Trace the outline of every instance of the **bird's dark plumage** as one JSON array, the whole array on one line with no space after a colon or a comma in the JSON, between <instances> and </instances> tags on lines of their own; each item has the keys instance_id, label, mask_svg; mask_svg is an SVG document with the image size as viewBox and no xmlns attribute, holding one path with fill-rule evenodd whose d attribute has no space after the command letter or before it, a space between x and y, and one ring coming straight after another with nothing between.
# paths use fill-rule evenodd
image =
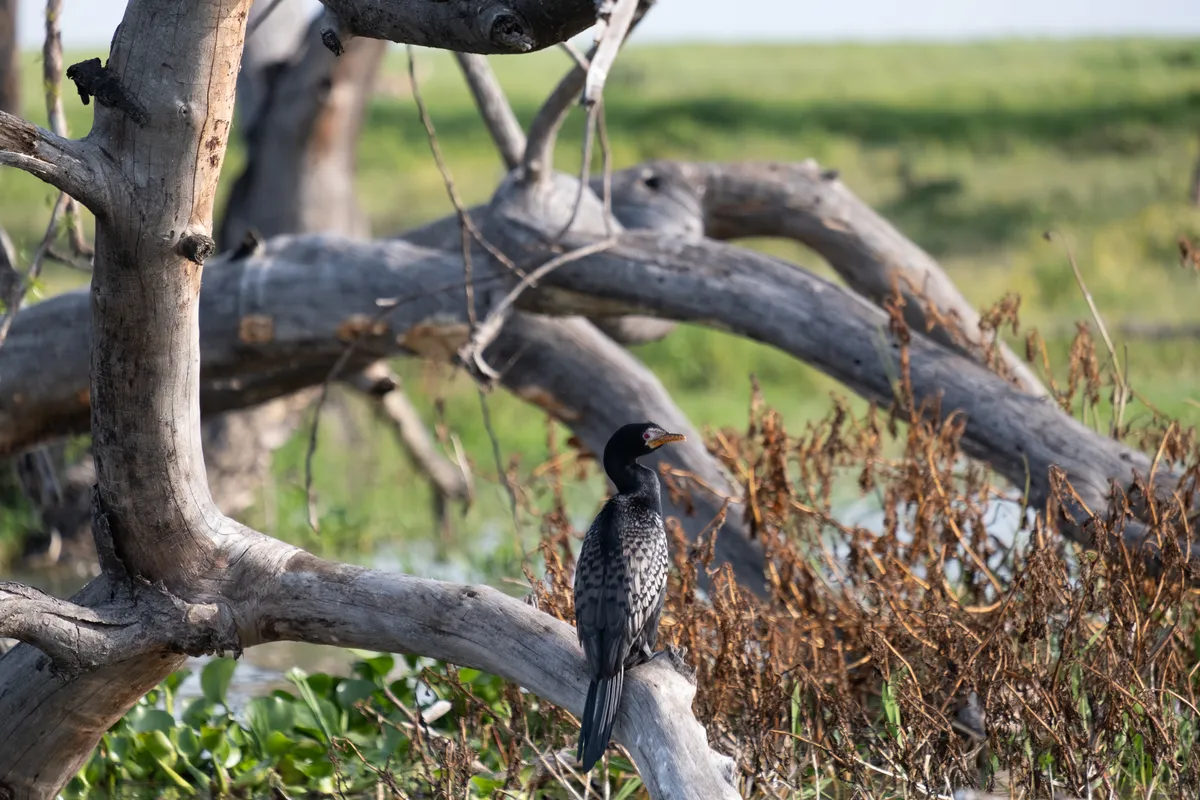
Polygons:
<instances>
[{"instance_id":1,"label":"bird's dark plumage","mask_svg":"<svg viewBox=\"0 0 1200 800\"><path fill-rule=\"evenodd\" d=\"M651 658L656 641L669 564L667 539L663 525L659 481L654 471L636 462L662 445L685 439L649 422L625 425L613 434L605 448L603 464L618 493L604 505L585 537L576 567L574 593L577 632L587 659L591 680L581 724L579 756L586 774L606 751L621 696L625 669Z\"/></svg>"}]
</instances>

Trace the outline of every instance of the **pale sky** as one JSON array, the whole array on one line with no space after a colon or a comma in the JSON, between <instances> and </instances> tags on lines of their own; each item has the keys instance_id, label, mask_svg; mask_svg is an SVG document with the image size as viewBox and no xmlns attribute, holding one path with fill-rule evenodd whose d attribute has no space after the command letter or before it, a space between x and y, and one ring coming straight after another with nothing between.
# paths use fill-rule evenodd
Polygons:
<instances>
[{"instance_id":1,"label":"pale sky","mask_svg":"<svg viewBox=\"0 0 1200 800\"><path fill-rule=\"evenodd\" d=\"M1200 0L836 0L660 0L635 35L637 41L857 40L868 41L913 39L952 40L1004 37L1059 37L1129 35L1200 36ZM63 0L63 33L65 47L107 45L125 6L125 0ZM21 46L36 47L43 41L42 0L19 0Z\"/></svg>"}]
</instances>

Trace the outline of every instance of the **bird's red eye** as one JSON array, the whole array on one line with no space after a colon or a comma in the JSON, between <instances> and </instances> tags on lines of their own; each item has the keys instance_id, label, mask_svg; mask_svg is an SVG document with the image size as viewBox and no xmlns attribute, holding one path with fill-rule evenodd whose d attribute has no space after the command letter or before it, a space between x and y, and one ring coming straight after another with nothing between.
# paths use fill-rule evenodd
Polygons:
<instances>
[{"instance_id":1,"label":"bird's red eye","mask_svg":"<svg viewBox=\"0 0 1200 800\"><path fill-rule=\"evenodd\" d=\"M648 431L643 433L643 439L647 441L651 440L651 433Z\"/></svg>"}]
</instances>

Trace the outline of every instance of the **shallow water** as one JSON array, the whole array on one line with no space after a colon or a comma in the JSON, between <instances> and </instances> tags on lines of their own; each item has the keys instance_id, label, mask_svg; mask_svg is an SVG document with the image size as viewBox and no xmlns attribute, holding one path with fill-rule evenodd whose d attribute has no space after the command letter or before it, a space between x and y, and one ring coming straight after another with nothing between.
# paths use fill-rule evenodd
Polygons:
<instances>
[{"instance_id":1,"label":"shallow water","mask_svg":"<svg viewBox=\"0 0 1200 800\"><path fill-rule=\"evenodd\" d=\"M370 560L370 565L381 570L406 573L459 583L487 583L511 594L523 594L526 590L524 576L518 575L507 578L486 574L481 566L493 554L511 545L511 526L500 520L482 525L471 541L468 554L465 548L444 558L438 558L437 545L434 541L406 541L402 546L382 545ZM298 667L308 673L346 674L356 658L350 651L335 647L296 642L275 642L256 646L245 651L234 674L228 695L231 708L236 713L250 698L292 685L284 677L291 668ZM59 568L33 572L18 572L0 578L25 583L59 597L67 597L82 588L92 575ZM1017 500L994 501L989 509L988 530L1004 546L1023 545L1028 534L1020 526L1022 507ZM835 515L845 525L879 533L883 530L884 513L878 497L868 496L843 506ZM200 697L199 672L210 657L190 658L185 667L194 673L179 689L180 698ZM844 558L849 549L843 542L831 542L837 556ZM957 564L947 563L947 579L956 580ZM578 529L584 529L590 520L582 518L573 521ZM903 540L910 535L902 526L897 535Z\"/></svg>"}]
</instances>

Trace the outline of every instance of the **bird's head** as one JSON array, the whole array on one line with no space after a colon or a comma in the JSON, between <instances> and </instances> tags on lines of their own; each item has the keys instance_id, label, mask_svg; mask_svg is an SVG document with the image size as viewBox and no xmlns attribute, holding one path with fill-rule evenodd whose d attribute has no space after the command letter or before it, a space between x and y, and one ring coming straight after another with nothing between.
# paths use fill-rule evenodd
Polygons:
<instances>
[{"instance_id":1,"label":"bird's head","mask_svg":"<svg viewBox=\"0 0 1200 800\"><path fill-rule=\"evenodd\" d=\"M649 454L663 445L686 440L684 435L667 431L660 426L650 422L628 424L621 427L612 436L605 447L605 463L611 460L628 463Z\"/></svg>"}]
</instances>

